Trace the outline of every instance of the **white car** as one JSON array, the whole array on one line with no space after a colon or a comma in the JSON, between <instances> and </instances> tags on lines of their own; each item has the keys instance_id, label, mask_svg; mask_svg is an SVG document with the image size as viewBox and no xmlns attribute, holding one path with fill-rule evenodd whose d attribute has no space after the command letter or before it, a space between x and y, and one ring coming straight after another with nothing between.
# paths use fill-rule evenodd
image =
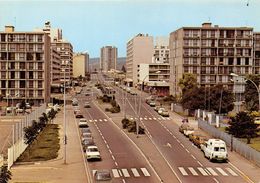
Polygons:
<instances>
[{"instance_id":1,"label":"white car","mask_svg":"<svg viewBox=\"0 0 260 183\"><path fill-rule=\"evenodd\" d=\"M87 120L85 118L81 118L79 121L79 125L78 123L79 127L80 128L87 128L88 126Z\"/></svg>"},{"instance_id":2,"label":"white car","mask_svg":"<svg viewBox=\"0 0 260 183\"><path fill-rule=\"evenodd\" d=\"M97 147L98 146L88 146L86 149L86 157L88 161L91 160L101 160L101 156L99 151Z\"/></svg>"}]
</instances>

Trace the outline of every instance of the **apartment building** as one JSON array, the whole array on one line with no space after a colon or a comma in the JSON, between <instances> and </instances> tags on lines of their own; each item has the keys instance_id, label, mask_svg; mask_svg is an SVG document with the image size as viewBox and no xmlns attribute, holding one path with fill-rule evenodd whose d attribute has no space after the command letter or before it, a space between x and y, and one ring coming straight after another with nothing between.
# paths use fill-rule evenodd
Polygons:
<instances>
[{"instance_id":1,"label":"apartment building","mask_svg":"<svg viewBox=\"0 0 260 183\"><path fill-rule=\"evenodd\" d=\"M256 74L260 74L260 32L254 32L254 62L253 67L254 65L253 73Z\"/></svg>"},{"instance_id":2,"label":"apartment building","mask_svg":"<svg viewBox=\"0 0 260 183\"><path fill-rule=\"evenodd\" d=\"M151 63L147 64L139 64L138 67L138 76L139 86L143 85L144 87L144 91L150 92L159 96L165 96L169 95L169 90L170 70L170 64L168 63Z\"/></svg>"},{"instance_id":3,"label":"apartment building","mask_svg":"<svg viewBox=\"0 0 260 183\"><path fill-rule=\"evenodd\" d=\"M203 23L201 27L183 27L171 33L170 34L170 39L169 43L170 47L170 56L169 61L171 66L170 87L170 94L174 95L178 95L182 92L178 86L178 81L182 78L184 73L192 73L196 75L198 84L202 86L208 86L220 83L227 85L232 91L234 84L229 80L232 78L231 73L235 73L239 75L253 74L253 28L247 27L226 27L212 26L211 23Z\"/></svg>"},{"instance_id":4,"label":"apartment building","mask_svg":"<svg viewBox=\"0 0 260 183\"><path fill-rule=\"evenodd\" d=\"M154 42L154 54L152 59L152 63L169 63L169 37L167 36L162 36L160 37L155 37Z\"/></svg>"},{"instance_id":5,"label":"apartment building","mask_svg":"<svg viewBox=\"0 0 260 183\"><path fill-rule=\"evenodd\" d=\"M65 40L58 40L51 43L51 47L58 52L60 56L61 62L60 67L61 65L60 72L60 79L61 83L63 83L65 78L65 82L70 83L73 76L73 48L71 43Z\"/></svg>"},{"instance_id":6,"label":"apartment building","mask_svg":"<svg viewBox=\"0 0 260 183\"><path fill-rule=\"evenodd\" d=\"M65 75L65 82L69 83L71 82L70 80L73 76L73 62L72 64L73 58L73 48L72 44L68 41L62 38L62 30L57 28L52 28L50 23L48 20L45 24L44 28L36 28L35 30L40 32L41 31L46 33L50 36L51 42L51 48L52 50L56 50L57 52L60 56L60 83L63 83L64 81L64 73Z\"/></svg>"},{"instance_id":7,"label":"apartment building","mask_svg":"<svg viewBox=\"0 0 260 183\"><path fill-rule=\"evenodd\" d=\"M138 68L138 65L142 63L150 63L152 62L152 58L154 54L153 37L148 35L149 34L139 34L137 35L127 42L127 48L126 67L126 78L125 82L127 82L130 86L135 85L139 82L137 77L139 77L137 72Z\"/></svg>"},{"instance_id":8,"label":"apartment building","mask_svg":"<svg viewBox=\"0 0 260 183\"><path fill-rule=\"evenodd\" d=\"M112 46L106 46L101 48L100 57L100 68L103 72L107 72L111 70L112 69L116 69L117 61L117 48Z\"/></svg>"},{"instance_id":9,"label":"apartment building","mask_svg":"<svg viewBox=\"0 0 260 183\"><path fill-rule=\"evenodd\" d=\"M88 67L89 61L89 54L87 53L74 53L73 58L73 77L75 78L80 76L85 77L88 71L89 65Z\"/></svg>"},{"instance_id":10,"label":"apartment building","mask_svg":"<svg viewBox=\"0 0 260 183\"><path fill-rule=\"evenodd\" d=\"M59 54L56 50L51 47L50 49L51 57L51 63L50 67L51 71L51 80L50 78L51 86L54 87L59 88L60 86L60 69L61 59Z\"/></svg>"},{"instance_id":11,"label":"apartment building","mask_svg":"<svg viewBox=\"0 0 260 183\"><path fill-rule=\"evenodd\" d=\"M21 101L25 99L32 102L36 105L46 102L50 101L50 42L50 38L47 33L41 32L16 32L14 26L5 26L5 31L0 32L0 68L1 66L0 75L0 94L6 99L13 99L14 104Z\"/></svg>"}]
</instances>

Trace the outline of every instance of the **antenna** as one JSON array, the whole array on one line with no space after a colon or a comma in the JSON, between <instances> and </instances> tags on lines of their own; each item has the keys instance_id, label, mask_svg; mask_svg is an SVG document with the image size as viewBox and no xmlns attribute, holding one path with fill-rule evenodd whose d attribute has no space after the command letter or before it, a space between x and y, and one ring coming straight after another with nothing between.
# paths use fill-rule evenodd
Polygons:
<instances>
[{"instance_id":1,"label":"antenna","mask_svg":"<svg viewBox=\"0 0 260 183\"><path fill-rule=\"evenodd\" d=\"M249 6L249 0L247 0L247 4L245 5Z\"/></svg>"},{"instance_id":2,"label":"antenna","mask_svg":"<svg viewBox=\"0 0 260 183\"><path fill-rule=\"evenodd\" d=\"M14 18L14 26L16 29L16 15Z\"/></svg>"}]
</instances>

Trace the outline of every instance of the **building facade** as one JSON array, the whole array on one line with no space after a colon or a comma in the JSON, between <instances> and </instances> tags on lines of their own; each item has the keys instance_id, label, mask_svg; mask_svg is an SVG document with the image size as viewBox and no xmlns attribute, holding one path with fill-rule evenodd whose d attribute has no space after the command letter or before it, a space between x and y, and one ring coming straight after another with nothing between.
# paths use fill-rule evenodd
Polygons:
<instances>
[{"instance_id":1,"label":"building facade","mask_svg":"<svg viewBox=\"0 0 260 183\"><path fill-rule=\"evenodd\" d=\"M12 99L15 103L20 102L25 99L25 100L33 102L36 105L46 102L50 102L50 70L50 38L47 33L41 32L16 32L13 26L6 26L4 32L0 32L0 62L1 68L0 73L0 94L6 99Z\"/></svg>"},{"instance_id":2,"label":"building facade","mask_svg":"<svg viewBox=\"0 0 260 183\"><path fill-rule=\"evenodd\" d=\"M117 61L117 48L112 46L106 46L101 48L100 61L100 69L105 72L107 72L111 70L112 69L116 69Z\"/></svg>"},{"instance_id":3,"label":"building facade","mask_svg":"<svg viewBox=\"0 0 260 183\"><path fill-rule=\"evenodd\" d=\"M56 50L51 47L50 49L51 57L51 67L50 65L51 73L51 86L58 86L56 87L60 86L60 78L61 80L60 76L61 60L59 53Z\"/></svg>"},{"instance_id":4,"label":"building facade","mask_svg":"<svg viewBox=\"0 0 260 183\"><path fill-rule=\"evenodd\" d=\"M254 74L260 74L260 32L255 32L254 35L254 71L253 69Z\"/></svg>"},{"instance_id":5,"label":"building facade","mask_svg":"<svg viewBox=\"0 0 260 183\"><path fill-rule=\"evenodd\" d=\"M170 70L170 64L168 63L152 63L148 64L139 64L138 67L138 80L140 84L139 86L141 87L141 83L144 87L144 91L147 91L153 94L155 94L159 96L165 96L169 95L169 90Z\"/></svg>"},{"instance_id":6,"label":"building facade","mask_svg":"<svg viewBox=\"0 0 260 183\"><path fill-rule=\"evenodd\" d=\"M253 74L253 28L247 27L226 27L212 26L211 23L205 23L200 27L183 27L171 33L169 42L170 52L170 56L169 60L171 67L170 90L170 94L174 95L178 95L182 92L178 86L178 81L182 78L184 73L191 73L196 75L197 79L197 83L201 86L208 86L218 84L220 83L228 86L231 91L234 86L234 84L229 80L232 79L231 73L235 73L239 75Z\"/></svg>"},{"instance_id":7,"label":"building facade","mask_svg":"<svg viewBox=\"0 0 260 183\"><path fill-rule=\"evenodd\" d=\"M169 37L167 36L163 37L155 37L154 42L154 54L152 59L152 63L161 63L159 64L165 63L169 63Z\"/></svg>"},{"instance_id":8,"label":"building facade","mask_svg":"<svg viewBox=\"0 0 260 183\"><path fill-rule=\"evenodd\" d=\"M80 76L85 77L88 72L89 65L88 67L89 61L89 57L88 53L74 53L73 58L73 77L75 78Z\"/></svg>"},{"instance_id":9,"label":"building facade","mask_svg":"<svg viewBox=\"0 0 260 183\"><path fill-rule=\"evenodd\" d=\"M71 43L65 40L58 40L51 43L51 47L59 53L61 60L61 62L60 67L61 65L60 72L60 79L61 83L63 83L65 78L65 82L70 83L73 76L73 48Z\"/></svg>"},{"instance_id":10,"label":"building facade","mask_svg":"<svg viewBox=\"0 0 260 183\"><path fill-rule=\"evenodd\" d=\"M138 82L138 74L137 69L138 71L138 65L142 63L151 63L154 52L153 39L153 37L148 35L148 34L139 34L137 35L127 42L127 48L126 67L126 80L125 80L130 86L132 85L136 85Z\"/></svg>"}]
</instances>

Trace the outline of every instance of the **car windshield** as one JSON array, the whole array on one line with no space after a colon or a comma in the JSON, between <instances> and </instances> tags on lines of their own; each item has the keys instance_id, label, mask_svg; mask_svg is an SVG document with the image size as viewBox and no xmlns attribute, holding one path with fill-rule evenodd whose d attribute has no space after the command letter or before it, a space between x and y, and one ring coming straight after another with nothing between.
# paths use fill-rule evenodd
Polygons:
<instances>
[{"instance_id":1,"label":"car windshield","mask_svg":"<svg viewBox=\"0 0 260 183\"><path fill-rule=\"evenodd\" d=\"M96 175L96 180L110 180L111 178L111 176L109 172L97 172Z\"/></svg>"},{"instance_id":2,"label":"car windshield","mask_svg":"<svg viewBox=\"0 0 260 183\"><path fill-rule=\"evenodd\" d=\"M88 152L98 152L98 149L96 148L90 148L89 147Z\"/></svg>"},{"instance_id":3,"label":"car windshield","mask_svg":"<svg viewBox=\"0 0 260 183\"><path fill-rule=\"evenodd\" d=\"M214 147L214 151L223 152L225 152L225 147Z\"/></svg>"}]
</instances>

